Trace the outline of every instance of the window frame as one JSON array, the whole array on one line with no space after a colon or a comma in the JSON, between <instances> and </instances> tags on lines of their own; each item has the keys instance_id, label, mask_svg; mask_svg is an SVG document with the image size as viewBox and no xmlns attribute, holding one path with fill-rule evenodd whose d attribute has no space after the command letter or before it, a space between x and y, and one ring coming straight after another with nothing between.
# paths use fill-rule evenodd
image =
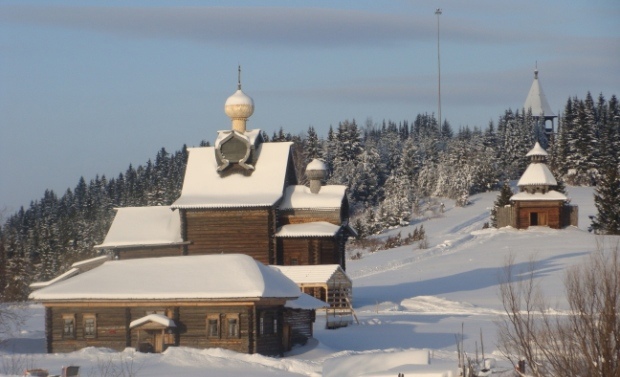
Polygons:
<instances>
[{"instance_id":1,"label":"window frame","mask_svg":"<svg viewBox=\"0 0 620 377\"><path fill-rule=\"evenodd\" d=\"M208 314L206 320L206 326L207 338L210 339L220 339L221 337L221 325L220 314ZM211 321L215 321L215 325L214 329L216 330L216 334L212 334L212 332Z\"/></svg>"},{"instance_id":2,"label":"window frame","mask_svg":"<svg viewBox=\"0 0 620 377\"><path fill-rule=\"evenodd\" d=\"M83 337L89 339L93 339L97 338L97 318L96 314L93 314L89 313L87 314L83 314ZM87 321L89 321L91 320L93 321L92 330L92 334L87 334Z\"/></svg>"},{"instance_id":3,"label":"window frame","mask_svg":"<svg viewBox=\"0 0 620 377\"><path fill-rule=\"evenodd\" d=\"M226 337L229 339L236 339L240 338L241 331L240 330L240 315L237 313L228 313L225 315L226 331ZM234 331L231 332L231 321L235 321L235 326L233 327Z\"/></svg>"},{"instance_id":4,"label":"window frame","mask_svg":"<svg viewBox=\"0 0 620 377\"><path fill-rule=\"evenodd\" d=\"M65 339L75 339L76 337L76 319L75 314L71 313L72 314L62 314L62 338ZM71 320L71 332L67 332L67 321Z\"/></svg>"}]
</instances>

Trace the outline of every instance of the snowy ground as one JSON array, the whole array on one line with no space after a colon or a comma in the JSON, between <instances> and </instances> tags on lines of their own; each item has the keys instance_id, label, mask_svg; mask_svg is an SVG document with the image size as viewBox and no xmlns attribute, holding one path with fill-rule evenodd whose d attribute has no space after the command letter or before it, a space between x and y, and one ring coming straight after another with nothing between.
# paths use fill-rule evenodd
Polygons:
<instances>
[{"instance_id":1,"label":"snowy ground","mask_svg":"<svg viewBox=\"0 0 620 377\"><path fill-rule=\"evenodd\" d=\"M472 205L459 209L446 200L446 210L441 216L416 220L410 227L388 232L407 234L422 223L429 238L429 248L422 250L413 245L372 253L363 250L361 259L347 261L347 271L354 280L354 307L360 323L336 330L324 330L324 318L319 316L315 325L315 339L280 358L238 354L220 349L200 350L172 347L162 354L138 354L129 349L122 353L90 348L69 354L45 355L43 309L34 303L26 309L28 319L25 326L0 352L0 375L20 374L25 367L43 367L57 374L63 365L74 364L82 366L82 376L111 376L115 375L162 376L180 375L187 376L311 376L396 375L402 372L409 377L425 368L405 364L415 364L422 354L431 356L431 366L424 376L448 376L447 371L456 367L455 334L464 329L466 351L473 356L482 329L486 355L498 358L497 376L512 368L497 352L495 322L502 314L498 293L499 276L508 255L515 255L517 268L526 268L531 256L537 261L535 275L550 298L561 308L564 304L562 278L566 267L580 262L588 253L596 248L596 237L587 232L590 221L587 216L596 214L592 188L568 187L573 204L579 205L579 227L560 230L541 228L519 231L507 228L481 230L497 193L489 193L472 196Z\"/></svg>"}]
</instances>

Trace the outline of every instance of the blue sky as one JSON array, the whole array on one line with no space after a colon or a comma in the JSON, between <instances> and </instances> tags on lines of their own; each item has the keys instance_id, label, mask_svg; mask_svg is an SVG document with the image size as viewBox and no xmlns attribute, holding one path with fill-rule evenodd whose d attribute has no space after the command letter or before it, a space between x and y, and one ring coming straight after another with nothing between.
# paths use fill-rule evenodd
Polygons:
<instances>
[{"instance_id":1,"label":"blue sky","mask_svg":"<svg viewBox=\"0 0 620 377\"><path fill-rule=\"evenodd\" d=\"M437 7L444 11L440 17L442 114L456 130L463 125L485 127L508 108L521 108L533 79L533 71L537 61L541 84L552 108L560 112L569 96L584 97L587 92L620 95L620 2L614 0L532 1L501 2L496 0L444 1L170 1L8 1L0 0L0 209L7 215L41 196L48 187L60 195L83 175L88 181L97 174L112 177L125 170L129 164L142 165L162 147L170 151L199 144L201 139L213 140L217 130L231 127L223 111L224 100L236 90L237 64L242 66L243 91L254 98L256 109L248 125L272 133L282 127L291 133L304 133L311 124L325 137L329 126L350 118L363 125L367 119L413 120L417 113L437 113Z\"/></svg>"}]
</instances>

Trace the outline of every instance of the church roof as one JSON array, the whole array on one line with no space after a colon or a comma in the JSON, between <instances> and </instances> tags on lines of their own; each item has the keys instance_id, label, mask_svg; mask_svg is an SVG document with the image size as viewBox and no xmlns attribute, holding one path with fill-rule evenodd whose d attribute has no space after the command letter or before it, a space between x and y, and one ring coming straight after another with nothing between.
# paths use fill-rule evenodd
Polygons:
<instances>
[{"instance_id":1,"label":"church roof","mask_svg":"<svg viewBox=\"0 0 620 377\"><path fill-rule=\"evenodd\" d=\"M525 111L531 109L532 115L535 116L555 117L555 115L551 109L544 93L538 79L538 70L535 70L535 77L527 97L525 101L524 106Z\"/></svg>"},{"instance_id":2,"label":"church roof","mask_svg":"<svg viewBox=\"0 0 620 377\"><path fill-rule=\"evenodd\" d=\"M99 249L140 246L157 246L181 244L183 240L181 236L181 223L178 211L174 211L168 206L153 206L149 207L135 207L117 208L115 217L109 230L102 244L94 246Z\"/></svg>"},{"instance_id":3,"label":"church roof","mask_svg":"<svg viewBox=\"0 0 620 377\"><path fill-rule=\"evenodd\" d=\"M30 293L30 299L43 301L90 300L208 300L273 298L296 299L300 294L298 286L279 271L256 261L250 256L237 254L208 255L117 260L109 261L98 267L87 272Z\"/></svg>"},{"instance_id":4,"label":"church roof","mask_svg":"<svg viewBox=\"0 0 620 377\"><path fill-rule=\"evenodd\" d=\"M308 237L334 237L342 227L322 220L318 222L314 222L295 224L290 224L284 225L278 229L275 235L277 237L285 238Z\"/></svg>"},{"instance_id":5,"label":"church roof","mask_svg":"<svg viewBox=\"0 0 620 377\"><path fill-rule=\"evenodd\" d=\"M216 160L214 147L190 148L182 191L180 198L172 204L172 208L192 209L213 208L267 207L276 203L283 195L288 162L292 143L288 142L279 142L275 143L262 143L258 148L259 157L256 163L255 168L249 175L239 174L221 174L217 172L218 164Z\"/></svg>"},{"instance_id":6,"label":"church roof","mask_svg":"<svg viewBox=\"0 0 620 377\"><path fill-rule=\"evenodd\" d=\"M539 143L540 142L536 142L534 147L526 154L526 157L537 156L547 156L548 154L545 149L543 149Z\"/></svg>"},{"instance_id":7,"label":"church roof","mask_svg":"<svg viewBox=\"0 0 620 377\"><path fill-rule=\"evenodd\" d=\"M512 201L539 201L558 200L565 201L569 199L563 194L554 190L550 190L543 194L539 192L536 193L520 192L514 195L509 199Z\"/></svg>"},{"instance_id":8,"label":"church roof","mask_svg":"<svg viewBox=\"0 0 620 377\"><path fill-rule=\"evenodd\" d=\"M517 184L519 187L524 186L534 185L551 186L556 186L557 182L553 175L545 163L531 163L521 177Z\"/></svg>"},{"instance_id":9,"label":"church roof","mask_svg":"<svg viewBox=\"0 0 620 377\"><path fill-rule=\"evenodd\" d=\"M346 192L346 186L340 185L330 185L322 186L319 192L315 194L310 192L310 188L302 185L293 185L286 188L282 202L279 206L281 210L296 209L336 209L342 207L342 201Z\"/></svg>"}]
</instances>

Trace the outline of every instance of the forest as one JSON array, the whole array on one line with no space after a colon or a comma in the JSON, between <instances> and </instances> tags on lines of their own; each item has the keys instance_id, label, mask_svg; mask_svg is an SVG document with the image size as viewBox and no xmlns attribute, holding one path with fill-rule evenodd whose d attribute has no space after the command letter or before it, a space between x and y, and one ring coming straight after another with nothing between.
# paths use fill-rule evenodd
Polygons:
<instances>
[{"instance_id":1,"label":"forest","mask_svg":"<svg viewBox=\"0 0 620 377\"><path fill-rule=\"evenodd\" d=\"M593 221L593 231L620 234L620 108L615 94L608 100L601 94L595 99L588 92L584 100L574 96L568 99L562 113L556 121L556 132L548 137L542 124L529 111L508 109L485 128L464 126L455 131L447 120L439 125L434 114L418 114L414 120L372 122L370 118L360 125L354 120L344 120L321 137L311 125L302 135L292 135L282 128L271 135L263 131L266 142L294 141L295 168L302 184L305 166L314 158L320 158L328 165L330 173L327 184L347 184L353 224L361 238L380 233L384 229L408 224L430 198L451 198L460 206L467 206L471 194L500 189L506 181L518 179L529 163L525 155L537 141L549 152L548 165L560 184L597 186L595 201L599 214ZM170 205L180 194L188 151L185 145L179 151L170 152L161 147L153 159L137 167L131 165L116 177L97 176L88 180L81 176L74 189L58 194L48 189L43 196L13 214L4 213L0 220L0 301L21 301L27 298L31 282L48 280L67 270L73 262L96 256L93 246L102 242L118 207ZM200 146L209 146L209 141L202 140Z\"/></svg>"}]
</instances>

